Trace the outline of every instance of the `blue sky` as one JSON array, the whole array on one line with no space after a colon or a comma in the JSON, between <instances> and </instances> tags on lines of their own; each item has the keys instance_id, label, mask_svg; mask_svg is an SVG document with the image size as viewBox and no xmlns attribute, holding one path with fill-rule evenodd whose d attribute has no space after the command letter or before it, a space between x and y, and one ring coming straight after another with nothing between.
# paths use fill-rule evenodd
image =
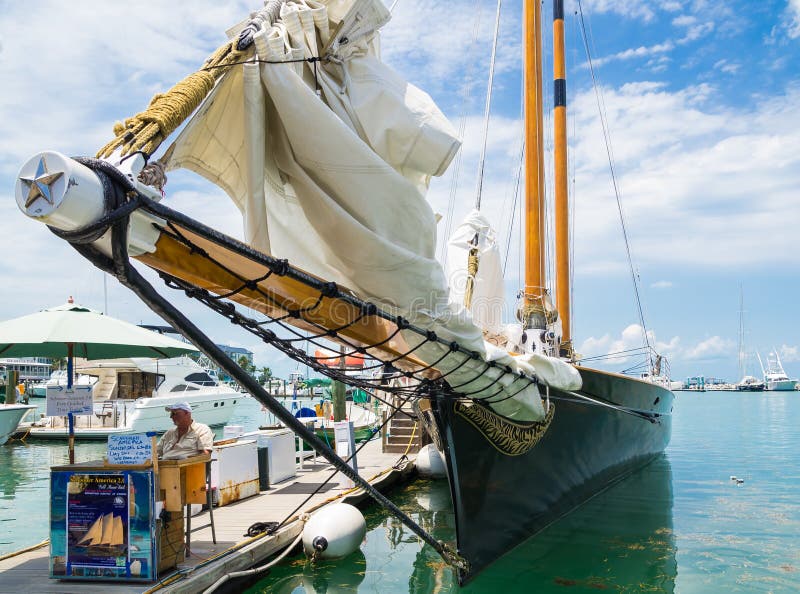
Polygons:
<instances>
[{"instance_id":1,"label":"blue sky","mask_svg":"<svg viewBox=\"0 0 800 594\"><path fill-rule=\"evenodd\" d=\"M736 379L740 284L744 291L747 346L762 352L777 348L790 375L800 377L800 315L793 303L800 292L798 244L800 206L800 0L710 2L702 1L586 0L581 3L609 124L619 185L649 331L658 347L670 357L673 377L701 374ZM197 68L224 39L224 31L257 6L241 2L195 1L189 5L141 0L122 4L92 1L15 3L0 0L0 76L5 84L0 100L0 238L6 256L0 260L1 318L7 319L63 302L70 293L87 305L103 309L103 276L42 227L19 214L12 194L19 165L37 151L51 149L72 155L90 155L110 138L112 123L141 110L153 96ZM572 190L575 206L575 341L579 352L590 355L640 344L641 339L594 95L574 13L578 2L567 1L566 18ZM464 117L464 142L455 209L456 220L472 206L495 4L490 2L400 0L382 36L383 57L410 81L431 93L457 128ZM502 233L506 227L520 140L520 2L504 3L484 193L484 209ZM222 192L186 175L175 175L167 187L167 203L236 236L242 235L238 213ZM215 340L254 350L257 363L284 373L295 366L188 304L186 309L205 322ZM108 281L109 314L135 322L158 322L131 293ZM447 213L452 176L433 180L428 198L437 212ZM516 249L512 246L506 292L513 295L518 287ZM546 38L550 37L550 2L545 2ZM550 95L550 66L545 66L546 96ZM34 27L26 26L33 10L41 16ZM464 103L462 90L468 80L470 92Z\"/></svg>"}]
</instances>

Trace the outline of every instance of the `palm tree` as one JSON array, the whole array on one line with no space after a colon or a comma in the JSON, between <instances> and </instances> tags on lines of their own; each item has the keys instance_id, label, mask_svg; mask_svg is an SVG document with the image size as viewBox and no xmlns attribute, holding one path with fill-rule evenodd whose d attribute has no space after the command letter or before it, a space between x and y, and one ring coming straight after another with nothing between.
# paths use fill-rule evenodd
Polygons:
<instances>
[{"instance_id":1,"label":"palm tree","mask_svg":"<svg viewBox=\"0 0 800 594\"><path fill-rule=\"evenodd\" d=\"M259 372L258 380L260 384L265 385L271 380L272 376L272 372L269 367L263 366Z\"/></svg>"}]
</instances>

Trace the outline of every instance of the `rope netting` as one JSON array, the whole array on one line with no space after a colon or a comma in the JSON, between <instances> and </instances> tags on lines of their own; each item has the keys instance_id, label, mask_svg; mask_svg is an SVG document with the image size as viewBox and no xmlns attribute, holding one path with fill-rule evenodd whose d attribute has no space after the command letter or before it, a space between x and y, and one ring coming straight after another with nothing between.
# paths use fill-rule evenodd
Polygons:
<instances>
[{"instance_id":1,"label":"rope netting","mask_svg":"<svg viewBox=\"0 0 800 594\"><path fill-rule=\"evenodd\" d=\"M333 283L309 283L309 287L317 290L317 295L311 304L286 311L283 315L260 319L242 312L230 299L247 289L250 298L255 294L275 309L285 309L286 305L259 284L273 275L284 276L299 272L285 261L264 257L270 267L269 272L253 278L244 278L188 238L173 221L169 221L160 231L189 248L192 253L206 259L240 280L238 288L218 295L167 273L159 272L167 287L181 291L301 364L320 374L359 389L371 391L379 390L397 395L413 394L421 383L432 384L435 393L443 397L467 398L489 404L514 396L536 381L488 360L467 380L451 385L447 379L469 362L479 358L479 354L464 349L454 342L448 343L445 352L432 362L401 370L397 367L407 361L428 342L441 341L434 332L417 328L400 316L389 316L373 304L346 295ZM346 330L374 316L394 321L395 327L387 337L370 344L357 343L346 336ZM321 308L325 299L347 299L353 306L353 317L333 327L324 327L314 320L313 314ZM412 348L388 357L382 348L397 338L404 329L415 333L421 339ZM466 388L491 368L501 370L488 386L477 390L470 390ZM344 369L331 364L342 359L358 359L361 363L356 371ZM444 373L436 372L437 367L448 357L457 357L457 363ZM332 352L332 341L344 348L340 353ZM501 381L506 374L512 374L505 390ZM499 386L485 398L472 398L493 389L495 385ZM218 236L230 249L236 245ZM309 331L299 330L296 325L300 321ZM159 205L157 216L164 216L165 210Z\"/></svg>"}]
</instances>

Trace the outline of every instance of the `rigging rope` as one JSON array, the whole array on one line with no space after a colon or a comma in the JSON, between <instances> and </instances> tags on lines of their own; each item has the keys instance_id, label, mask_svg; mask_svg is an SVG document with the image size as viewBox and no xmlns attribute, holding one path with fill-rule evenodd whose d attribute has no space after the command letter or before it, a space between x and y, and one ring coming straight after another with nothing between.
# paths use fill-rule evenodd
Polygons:
<instances>
[{"instance_id":1,"label":"rigging rope","mask_svg":"<svg viewBox=\"0 0 800 594\"><path fill-rule=\"evenodd\" d=\"M451 180L448 198L448 203L439 255L440 262L446 263L447 248L452 229L463 151L459 149L450 168L451 172ZM467 59L467 69L462 88L458 137L463 141L465 133L468 103L470 96L472 74L475 67L475 60ZM482 6L480 0L475 0L473 32L467 55L471 56L474 52L477 42L482 11Z\"/></svg>"},{"instance_id":2,"label":"rigging rope","mask_svg":"<svg viewBox=\"0 0 800 594\"><path fill-rule=\"evenodd\" d=\"M488 78L483 127L483 139L479 162L476 195L475 208L480 211L482 192L486 151L491 107L494 73L500 24L502 0L498 0L497 3L495 25Z\"/></svg>"},{"instance_id":3,"label":"rigging rope","mask_svg":"<svg viewBox=\"0 0 800 594\"><path fill-rule=\"evenodd\" d=\"M97 152L97 158L109 158L116 150L121 150L121 157L139 151L151 156L164 140L188 118L212 90L217 80L235 65L242 64L253 56L253 35L266 24L270 25L277 19L281 6L286 0L269 0L263 9L252 14L249 22L243 29L239 37L222 45L208 57L202 67L179 82L163 94L156 94L151 100L146 110L115 124L113 129L115 137Z\"/></svg>"},{"instance_id":4,"label":"rigging rope","mask_svg":"<svg viewBox=\"0 0 800 594\"><path fill-rule=\"evenodd\" d=\"M505 278L512 240L514 227L514 222L517 217L516 211L520 192L520 184L524 162L524 155L525 145L524 138L520 145L519 157L513 192L512 206L510 210L510 217L508 231L506 235L506 247L503 265L503 277ZM522 261L522 257L519 253L517 259L519 266ZM518 278L522 278L521 270L518 270Z\"/></svg>"},{"instance_id":5,"label":"rigging rope","mask_svg":"<svg viewBox=\"0 0 800 594\"><path fill-rule=\"evenodd\" d=\"M168 136L194 111L213 88L217 78L223 74L235 63L252 54L252 49L238 50L235 40L225 44L216 50L206 61L202 68L186 77L165 93L155 95L151 100L146 110L114 125L115 138L99 150L96 156L100 158L107 158L120 148L122 156L135 151L141 151L149 155L153 153Z\"/></svg>"},{"instance_id":6,"label":"rigging rope","mask_svg":"<svg viewBox=\"0 0 800 594\"><path fill-rule=\"evenodd\" d=\"M638 314L643 333L643 339L647 349L652 349L649 339L644 317L639 288L639 283L633 262L624 214L622 206L619 186L617 179L611 145L610 132L602 98L602 93L594 67L585 24L581 0L578 0L578 4L581 28L583 39L599 113L615 196L620 221L625 245L627 258L634 291ZM649 363L652 367L652 357Z\"/></svg>"}]
</instances>

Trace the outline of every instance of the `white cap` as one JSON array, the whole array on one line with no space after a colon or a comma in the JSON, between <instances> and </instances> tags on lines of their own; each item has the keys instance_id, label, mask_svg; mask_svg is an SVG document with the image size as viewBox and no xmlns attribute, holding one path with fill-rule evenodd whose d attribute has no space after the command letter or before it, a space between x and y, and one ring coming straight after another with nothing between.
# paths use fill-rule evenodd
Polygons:
<instances>
[{"instance_id":1,"label":"white cap","mask_svg":"<svg viewBox=\"0 0 800 594\"><path fill-rule=\"evenodd\" d=\"M190 407L189 403L184 401L185 402L180 402L174 403L165 407L166 412L167 411L182 410L191 413L192 411L191 407Z\"/></svg>"}]
</instances>

